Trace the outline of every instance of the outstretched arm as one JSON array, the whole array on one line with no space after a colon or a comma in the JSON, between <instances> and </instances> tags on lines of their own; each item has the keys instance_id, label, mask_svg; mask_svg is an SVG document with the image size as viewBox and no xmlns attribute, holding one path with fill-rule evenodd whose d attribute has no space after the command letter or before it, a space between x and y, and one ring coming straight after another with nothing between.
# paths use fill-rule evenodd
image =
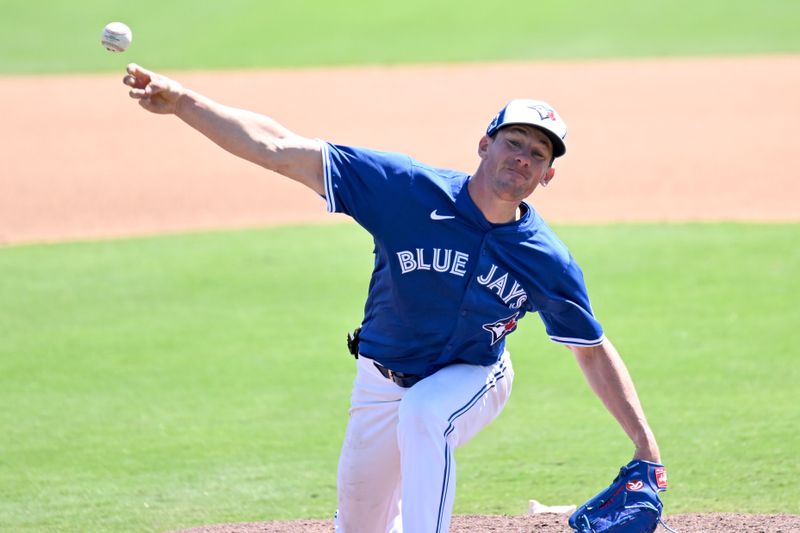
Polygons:
<instances>
[{"instance_id":1,"label":"outstretched arm","mask_svg":"<svg viewBox=\"0 0 800 533\"><path fill-rule=\"evenodd\" d=\"M176 81L131 63L123 81L130 89L130 96L138 101L144 109L157 114L173 114L232 154L288 177L309 187L320 195L324 195L323 174L320 142L297 135L270 118L252 112L223 105L184 87Z\"/></svg>"},{"instance_id":2,"label":"outstretched arm","mask_svg":"<svg viewBox=\"0 0 800 533\"><path fill-rule=\"evenodd\" d=\"M601 345L592 347L570 346L587 380L591 387L633 442L636 448L634 458L660 463L661 461L658 445L646 419L632 380L623 361L610 341L606 339Z\"/></svg>"}]
</instances>

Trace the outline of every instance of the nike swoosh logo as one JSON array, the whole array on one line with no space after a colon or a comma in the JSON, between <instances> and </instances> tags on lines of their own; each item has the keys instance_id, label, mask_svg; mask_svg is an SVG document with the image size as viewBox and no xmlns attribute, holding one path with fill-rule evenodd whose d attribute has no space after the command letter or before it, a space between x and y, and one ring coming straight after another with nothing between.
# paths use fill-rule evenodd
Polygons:
<instances>
[{"instance_id":1,"label":"nike swoosh logo","mask_svg":"<svg viewBox=\"0 0 800 533\"><path fill-rule=\"evenodd\" d=\"M456 216L447 215L443 215L437 214L437 210L433 210L430 215L431 220L441 220L454 219L455 217Z\"/></svg>"}]
</instances>

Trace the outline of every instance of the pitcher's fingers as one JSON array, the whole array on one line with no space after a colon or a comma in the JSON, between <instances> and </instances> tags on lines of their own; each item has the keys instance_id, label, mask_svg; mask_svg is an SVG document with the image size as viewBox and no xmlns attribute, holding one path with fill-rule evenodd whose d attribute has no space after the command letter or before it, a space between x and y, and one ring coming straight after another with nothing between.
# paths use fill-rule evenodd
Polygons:
<instances>
[{"instance_id":1,"label":"pitcher's fingers","mask_svg":"<svg viewBox=\"0 0 800 533\"><path fill-rule=\"evenodd\" d=\"M134 88L129 91L129 96L132 98L137 99L141 99L148 98L149 96L144 89L140 89Z\"/></svg>"},{"instance_id":2,"label":"pitcher's fingers","mask_svg":"<svg viewBox=\"0 0 800 533\"><path fill-rule=\"evenodd\" d=\"M127 72L132 75L136 76L137 75L143 75L149 77L154 73L134 63L127 64Z\"/></svg>"},{"instance_id":3,"label":"pitcher's fingers","mask_svg":"<svg viewBox=\"0 0 800 533\"><path fill-rule=\"evenodd\" d=\"M127 66L127 71L129 75L133 76L138 85L144 86L148 84L154 76L154 73L134 63L132 63Z\"/></svg>"}]
</instances>

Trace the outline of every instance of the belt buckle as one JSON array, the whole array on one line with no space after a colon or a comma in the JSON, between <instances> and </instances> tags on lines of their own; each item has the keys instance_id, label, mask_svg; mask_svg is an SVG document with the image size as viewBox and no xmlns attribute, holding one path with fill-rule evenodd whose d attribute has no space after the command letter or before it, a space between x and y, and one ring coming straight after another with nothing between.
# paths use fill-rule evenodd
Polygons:
<instances>
[{"instance_id":1,"label":"belt buckle","mask_svg":"<svg viewBox=\"0 0 800 533\"><path fill-rule=\"evenodd\" d=\"M417 376L411 375L401 372L396 372L389 368L374 362L374 364L383 376L402 388L408 388L417 383L421 379Z\"/></svg>"},{"instance_id":2,"label":"belt buckle","mask_svg":"<svg viewBox=\"0 0 800 533\"><path fill-rule=\"evenodd\" d=\"M406 388L410 387L404 373L400 373L400 376L391 369L386 368L388 374L388 378L397 385L401 387Z\"/></svg>"}]
</instances>

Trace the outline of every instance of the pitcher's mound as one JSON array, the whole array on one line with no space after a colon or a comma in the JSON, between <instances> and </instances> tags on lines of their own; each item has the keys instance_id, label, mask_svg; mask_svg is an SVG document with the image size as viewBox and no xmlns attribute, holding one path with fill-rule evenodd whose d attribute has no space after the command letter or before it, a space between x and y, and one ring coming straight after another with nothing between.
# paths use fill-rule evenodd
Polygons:
<instances>
[{"instance_id":1,"label":"pitcher's mound","mask_svg":"<svg viewBox=\"0 0 800 533\"><path fill-rule=\"evenodd\" d=\"M752 515L728 513L705 513L664 516L664 521L673 529L680 533L750 532L755 533L800 533L800 516L790 515ZM553 514L542 514L538 515L506 516L454 516L449 533L563 533L571 531L567 523L567 515ZM332 520L299 520L252 523L223 524L186 529L174 533L331 533L333 529ZM661 533L667 531L659 527L656 531Z\"/></svg>"}]
</instances>

